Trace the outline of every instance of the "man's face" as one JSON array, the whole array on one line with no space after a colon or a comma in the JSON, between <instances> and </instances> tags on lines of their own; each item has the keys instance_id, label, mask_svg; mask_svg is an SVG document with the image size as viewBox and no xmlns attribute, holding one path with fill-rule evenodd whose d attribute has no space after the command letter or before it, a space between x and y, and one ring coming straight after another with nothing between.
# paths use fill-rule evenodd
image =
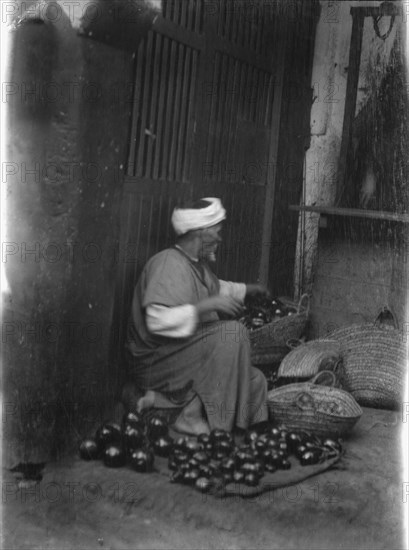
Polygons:
<instances>
[{"instance_id":1,"label":"man's face","mask_svg":"<svg viewBox=\"0 0 409 550\"><path fill-rule=\"evenodd\" d=\"M216 252L219 244L222 240L221 236L222 222L215 225L205 229L201 229L202 244L200 252L200 257L209 261L216 262Z\"/></svg>"}]
</instances>

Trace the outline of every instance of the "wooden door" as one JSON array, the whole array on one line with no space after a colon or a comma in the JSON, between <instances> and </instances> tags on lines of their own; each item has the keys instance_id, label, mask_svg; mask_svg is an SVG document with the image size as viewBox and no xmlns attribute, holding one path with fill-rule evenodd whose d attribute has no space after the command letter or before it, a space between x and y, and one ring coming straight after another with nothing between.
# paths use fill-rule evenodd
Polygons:
<instances>
[{"instance_id":1,"label":"wooden door","mask_svg":"<svg viewBox=\"0 0 409 550\"><path fill-rule=\"evenodd\" d=\"M219 196L225 204L228 214L223 244L215 270L220 278L245 281L267 276L280 110L284 44L283 35L283 21L265 10L265 2L240 2L236 0L167 0L164 5L164 12L136 53L135 68L135 86L130 135L129 155L121 215L121 234L117 288L113 327L113 360L120 360L133 290L142 268L150 256L172 243L174 238L170 223L172 208L187 197Z\"/></svg>"}]
</instances>

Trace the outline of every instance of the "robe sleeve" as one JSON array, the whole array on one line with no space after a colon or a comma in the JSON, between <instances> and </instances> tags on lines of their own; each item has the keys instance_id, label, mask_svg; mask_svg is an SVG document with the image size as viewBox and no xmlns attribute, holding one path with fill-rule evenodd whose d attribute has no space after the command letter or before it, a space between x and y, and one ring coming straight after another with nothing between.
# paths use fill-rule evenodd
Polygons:
<instances>
[{"instance_id":1,"label":"robe sleeve","mask_svg":"<svg viewBox=\"0 0 409 550\"><path fill-rule=\"evenodd\" d=\"M156 304L151 304L146 309L146 322L148 329L151 333L172 338L181 338L191 336L195 331L198 321L198 316L196 307L190 304L173 307L168 307Z\"/></svg>"},{"instance_id":2,"label":"robe sleeve","mask_svg":"<svg viewBox=\"0 0 409 550\"><path fill-rule=\"evenodd\" d=\"M244 302L244 300L246 293L246 285L243 283L238 283L220 280L219 281L220 285L220 289L219 294L226 297L232 297L240 301L240 302Z\"/></svg>"},{"instance_id":3,"label":"robe sleeve","mask_svg":"<svg viewBox=\"0 0 409 550\"><path fill-rule=\"evenodd\" d=\"M145 276L146 283L143 294L143 299L142 308L145 309L152 304L172 307L195 303L194 294L194 285L190 269L187 269L186 263L177 254L177 256L171 251L166 251L166 253L155 257L150 263Z\"/></svg>"}]
</instances>

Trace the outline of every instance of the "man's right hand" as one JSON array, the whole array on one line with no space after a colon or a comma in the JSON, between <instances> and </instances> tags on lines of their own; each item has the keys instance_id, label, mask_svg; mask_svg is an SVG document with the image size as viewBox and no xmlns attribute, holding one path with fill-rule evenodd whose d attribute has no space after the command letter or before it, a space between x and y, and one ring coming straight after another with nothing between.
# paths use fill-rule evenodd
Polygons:
<instances>
[{"instance_id":1,"label":"man's right hand","mask_svg":"<svg viewBox=\"0 0 409 550\"><path fill-rule=\"evenodd\" d=\"M243 310L243 306L241 302L231 297L220 296L218 295L204 299L196 305L199 317L203 314L208 313L214 311L228 315L232 317L237 317Z\"/></svg>"}]
</instances>

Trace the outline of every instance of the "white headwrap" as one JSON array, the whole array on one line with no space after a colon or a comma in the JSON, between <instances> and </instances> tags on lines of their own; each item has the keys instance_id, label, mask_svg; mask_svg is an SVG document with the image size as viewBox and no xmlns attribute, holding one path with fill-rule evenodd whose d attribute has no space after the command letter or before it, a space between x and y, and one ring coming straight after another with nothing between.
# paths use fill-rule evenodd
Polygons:
<instances>
[{"instance_id":1,"label":"white headwrap","mask_svg":"<svg viewBox=\"0 0 409 550\"><path fill-rule=\"evenodd\" d=\"M193 230L210 227L224 220L226 216L226 212L219 198L202 198L201 200L210 202L209 206L201 209L193 209L175 208L172 214L171 222L177 235L181 235Z\"/></svg>"}]
</instances>

